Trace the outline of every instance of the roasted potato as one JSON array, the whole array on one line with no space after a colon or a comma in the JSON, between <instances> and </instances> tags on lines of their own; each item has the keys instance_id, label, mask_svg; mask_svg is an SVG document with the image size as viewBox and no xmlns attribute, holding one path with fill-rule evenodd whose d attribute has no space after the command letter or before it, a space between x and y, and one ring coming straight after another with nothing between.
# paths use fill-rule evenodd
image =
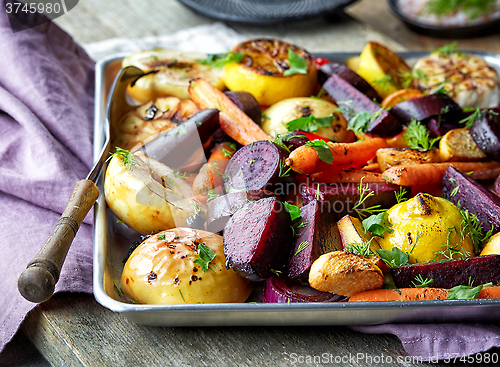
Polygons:
<instances>
[{"instance_id":1,"label":"roasted potato","mask_svg":"<svg viewBox=\"0 0 500 367\"><path fill-rule=\"evenodd\" d=\"M439 146L440 155L443 161L475 161L488 158L477 146L472 137L467 129L462 128L460 129L452 129L445 134L440 141Z\"/></svg>"}]
</instances>

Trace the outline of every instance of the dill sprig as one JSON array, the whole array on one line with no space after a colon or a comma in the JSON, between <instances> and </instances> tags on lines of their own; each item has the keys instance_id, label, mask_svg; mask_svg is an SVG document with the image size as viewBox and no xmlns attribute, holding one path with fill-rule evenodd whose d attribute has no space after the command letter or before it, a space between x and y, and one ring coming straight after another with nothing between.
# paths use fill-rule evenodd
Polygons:
<instances>
[{"instance_id":1,"label":"dill sprig","mask_svg":"<svg viewBox=\"0 0 500 367\"><path fill-rule=\"evenodd\" d=\"M407 141L410 148L420 150L429 150L434 148L434 144L442 138L440 137L431 139L429 131L421 122L416 120L412 118L410 123L407 127L404 133L404 136Z\"/></svg>"},{"instance_id":2,"label":"dill sprig","mask_svg":"<svg viewBox=\"0 0 500 367\"><path fill-rule=\"evenodd\" d=\"M116 146L114 154L110 152L110 157L108 157L107 161L111 160L114 156L120 156L124 165L127 169L131 170L133 166L138 165L140 164L135 156L135 155L127 150L123 149L119 147L117 147Z\"/></svg>"},{"instance_id":3,"label":"dill sprig","mask_svg":"<svg viewBox=\"0 0 500 367\"><path fill-rule=\"evenodd\" d=\"M353 206L353 210L358 214L359 218L363 220L368 216L385 211L385 209L382 209L380 204L375 205L370 207L366 207L366 200L375 195L375 192L369 189L369 184L363 185L362 179L360 182L359 189L360 197L357 203Z\"/></svg>"}]
</instances>

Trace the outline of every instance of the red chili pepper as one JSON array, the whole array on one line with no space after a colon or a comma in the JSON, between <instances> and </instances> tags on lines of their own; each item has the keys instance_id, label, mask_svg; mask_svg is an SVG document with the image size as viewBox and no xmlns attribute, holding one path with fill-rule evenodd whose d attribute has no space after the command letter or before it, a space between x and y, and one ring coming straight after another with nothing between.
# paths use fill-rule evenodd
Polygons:
<instances>
[{"instance_id":1,"label":"red chili pepper","mask_svg":"<svg viewBox=\"0 0 500 367\"><path fill-rule=\"evenodd\" d=\"M318 139L323 140L326 142L331 142L332 140L319 135L314 133L309 132L305 132L301 130L295 130L295 132L298 132L302 134L312 141L312 140L316 140Z\"/></svg>"},{"instance_id":2,"label":"red chili pepper","mask_svg":"<svg viewBox=\"0 0 500 367\"><path fill-rule=\"evenodd\" d=\"M316 67L319 68L323 65L324 65L331 62L331 61L325 58L316 58L315 61Z\"/></svg>"}]
</instances>

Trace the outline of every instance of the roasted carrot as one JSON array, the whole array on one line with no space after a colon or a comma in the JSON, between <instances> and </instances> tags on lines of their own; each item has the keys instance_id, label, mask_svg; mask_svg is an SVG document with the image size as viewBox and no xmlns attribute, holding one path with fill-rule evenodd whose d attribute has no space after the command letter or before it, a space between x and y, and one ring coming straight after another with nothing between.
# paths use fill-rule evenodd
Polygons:
<instances>
[{"instance_id":1,"label":"roasted carrot","mask_svg":"<svg viewBox=\"0 0 500 367\"><path fill-rule=\"evenodd\" d=\"M200 109L214 108L220 111L220 120L221 128L231 137L241 144L246 145L258 140L272 140L272 138L266 133L223 93L207 81L199 78L190 82L189 91L190 97Z\"/></svg>"},{"instance_id":2,"label":"roasted carrot","mask_svg":"<svg viewBox=\"0 0 500 367\"><path fill-rule=\"evenodd\" d=\"M360 183L362 179L364 183L371 182L385 182L385 180L381 173L367 171L361 170L344 170L340 171L334 170L328 170L326 171L318 172L311 175L311 179L315 182L322 183Z\"/></svg>"},{"instance_id":3,"label":"roasted carrot","mask_svg":"<svg viewBox=\"0 0 500 367\"><path fill-rule=\"evenodd\" d=\"M350 297L349 302L369 302L392 301L404 301L437 300L447 300L450 290L441 288L434 288L424 287L422 288L411 288L389 289L379 289L360 292ZM490 298L500 298L500 287L490 286L484 286L477 298L483 299Z\"/></svg>"},{"instance_id":4,"label":"roasted carrot","mask_svg":"<svg viewBox=\"0 0 500 367\"><path fill-rule=\"evenodd\" d=\"M193 182L193 192L197 199L206 202L209 196L209 190L215 189L216 194L222 189L223 183L222 177L226 167L231 157L234 153L236 149L231 143L222 143L216 145L213 149L210 157L207 163L203 165Z\"/></svg>"},{"instance_id":5,"label":"roasted carrot","mask_svg":"<svg viewBox=\"0 0 500 367\"><path fill-rule=\"evenodd\" d=\"M447 289L423 287L425 288L412 288L390 289L380 289L360 292L350 297L349 302L358 302L403 301L426 300L446 300L449 293Z\"/></svg>"},{"instance_id":6,"label":"roasted carrot","mask_svg":"<svg viewBox=\"0 0 500 367\"><path fill-rule=\"evenodd\" d=\"M292 151L286 162L295 172L310 174L331 169L332 167L338 170L343 169L356 169L365 165L376 156L376 151L381 148L387 147L386 139L381 138L375 138L358 141L353 143L326 143L329 148L333 159L332 163L324 162L319 156L316 147L308 146L302 146Z\"/></svg>"},{"instance_id":7,"label":"roasted carrot","mask_svg":"<svg viewBox=\"0 0 500 367\"><path fill-rule=\"evenodd\" d=\"M441 183L442 178L447 169L450 165L466 173L472 172L469 177L483 180L490 179L494 179L498 177L500 173L500 162L455 162L433 163L427 163L402 166L394 166L384 171L382 176L389 182L404 186L424 185L431 184L437 184Z\"/></svg>"},{"instance_id":8,"label":"roasted carrot","mask_svg":"<svg viewBox=\"0 0 500 367\"><path fill-rule=\"evenodd\" d=\"M423 96L423 94L420 90L414 89L403 89L395 92L387 96L381 103L381 107L385 108L389 107L393 107L397 104L405 101Z\"/></svg>"},{"instance_id":9,"label":"roasted carrot","mask_svg":"<svg viewBox=\"0 0 500 367\"><path fill-rule=\"evenodd\" d=\"M380 166L377 161L372 163L369 163L364 166L360 168L360 170L373 172L380 173L381 173Z\"/></svg>"}]
</instances>

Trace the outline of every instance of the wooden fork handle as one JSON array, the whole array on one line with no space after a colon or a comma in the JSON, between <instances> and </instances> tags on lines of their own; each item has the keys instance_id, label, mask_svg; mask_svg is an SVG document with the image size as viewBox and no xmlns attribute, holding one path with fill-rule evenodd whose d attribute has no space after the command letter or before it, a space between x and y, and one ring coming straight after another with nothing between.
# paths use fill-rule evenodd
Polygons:
<instances>
[{"instance_id":1,"label":"wooden fork handle","mask_svg":"<svg viewBox=\"0 0 500 367\"><path fill-rule=\"evenodd\" d=\"M93 181L85 179L75 184L72 194L62 215L46 242L34 258L28 263L27 267L21 274L18 280L18 289L23 297L32 302L40 303L49 299L53 294L55 285L59 278L59 274L71 244L79 228L85 217L96 201L99 195L99 190Z\"/></svg>"}]
</instances>

